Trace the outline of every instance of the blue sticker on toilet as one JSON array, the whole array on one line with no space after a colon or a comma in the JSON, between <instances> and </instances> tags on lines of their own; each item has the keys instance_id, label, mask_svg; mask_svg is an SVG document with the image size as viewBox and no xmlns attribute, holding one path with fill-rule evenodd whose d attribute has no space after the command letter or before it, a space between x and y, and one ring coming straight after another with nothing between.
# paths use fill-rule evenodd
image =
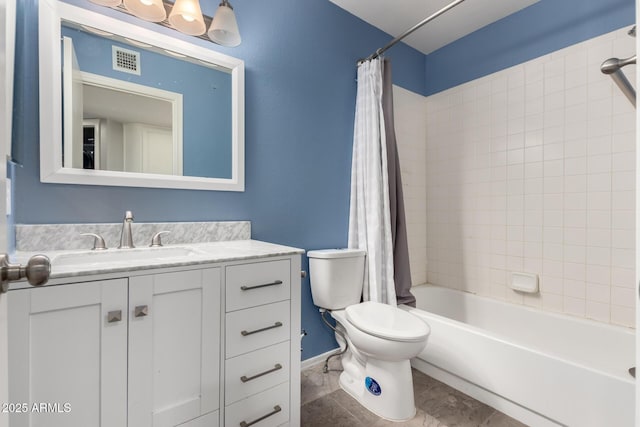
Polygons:
<instances>
[{"instance_id":1,"label":"blue sticker on toilet","mask_svg":"<svg viewBox=\"0 0 640 427\"><path fill-rule=\"evenodd\" d=\"M374 379L370 377L366 377L365 380L365 385L368 391L374 395L378 397L381 393L381 388L378 382Z\"/></svg>"}]
</instances>

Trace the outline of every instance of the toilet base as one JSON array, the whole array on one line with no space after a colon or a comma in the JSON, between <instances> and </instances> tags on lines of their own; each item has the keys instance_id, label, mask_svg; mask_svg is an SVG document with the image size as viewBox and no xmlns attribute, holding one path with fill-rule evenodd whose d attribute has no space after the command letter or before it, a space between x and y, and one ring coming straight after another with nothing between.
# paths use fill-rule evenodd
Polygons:
<instances>
[{"instance_id":1,"label":"toilet base","mask_svg":"<svg viewBox=\"0 0 640 427\"><path fill-rule=\"evenodd\" d=\"M410 362L408 360L392 362L367 358L362 364L349 349L342 357L342 362L344 370L339 379L340 387L349 394L368 410L377 415L388 420L400 422L409 420L415 416L416 410L414 401L413 386Z\"/></svg>"}]
</instances>

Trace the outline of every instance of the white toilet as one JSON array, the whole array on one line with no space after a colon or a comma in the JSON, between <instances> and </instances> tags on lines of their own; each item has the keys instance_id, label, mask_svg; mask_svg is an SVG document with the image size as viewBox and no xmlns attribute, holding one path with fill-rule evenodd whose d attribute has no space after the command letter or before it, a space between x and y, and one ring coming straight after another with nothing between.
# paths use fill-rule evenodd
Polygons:
<instances>
[{"instance_id":1,"label":"white toilet","mask_svg":"<svg viewBox=\"0 0 640 427\"><path fill-rule=\"evenodd\" d=\"M365 251L353 249L333 249L308 251L311 290L314 304L330 312L337 323L337 330L345 335L348 347L342 358L343 372L340 376L340 386L369 410L379 416L392 421L403 421L413 418L416 412L413 391L411 369L409 359L418 355L425 346L431 329L425 322L409 313L394 306L373 302L361 302L365 263ZM346 343L340 333L336 333L336 339L343 350Z\"/></svg>"}]
</instances>

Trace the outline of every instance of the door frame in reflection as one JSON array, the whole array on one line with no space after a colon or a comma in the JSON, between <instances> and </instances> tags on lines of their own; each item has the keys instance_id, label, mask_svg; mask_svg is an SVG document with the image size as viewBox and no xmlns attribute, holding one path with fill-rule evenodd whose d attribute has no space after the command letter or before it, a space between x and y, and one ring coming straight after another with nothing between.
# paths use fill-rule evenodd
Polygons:
<instances>
[{"instance_id":1,"label":"door frame in reflection","mask_svg":"<svg viewBox=\"0 0 640 427\"><path fill-rule=\"evenodd\" d=\"M121 93L125 96L137 96L147 98L151 100L167 102L171 105L171 129L172 145L171 149L172 155L170 168L173 175L181 176L183 172L183 100L182 94L155 88L86 72L80 71L80 75L83 86L91 86L116 92ZM126 167L104 167L104 162L108 160L108 145L110 138L103 135L106 130L103 122L110 117L91 117L84 117L77 123L82 127L87 119L100 119L100 150L101 164L96 164L95 170L110 170L127 172ZM140 121L133 119L128 124L140 124ZM72 130L65 130L65 135L73 135ZM66 97L66 89L62 99L72 99L71 95ZM156 124L149 124L149 128L158 128ZM65 159L65 167L70 167ZM142 170L136 170L132 172L145 172ZM62 142L66 147L66 141ZM122 165L126 164L123 159ZM123 148L123 153L127 150ZM77 145L81 147L82 143Z\"/></svg>"}]
</instances>

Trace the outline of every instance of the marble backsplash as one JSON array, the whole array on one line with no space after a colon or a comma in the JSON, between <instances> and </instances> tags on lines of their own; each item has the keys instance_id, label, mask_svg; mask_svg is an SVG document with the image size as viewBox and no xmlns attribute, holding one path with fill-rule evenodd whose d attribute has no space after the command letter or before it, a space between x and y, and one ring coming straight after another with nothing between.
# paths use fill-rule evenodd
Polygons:
<instances>
[{"instance_id":1,"label":"marble backsplash","mask_svg":"<svg viewBox=\"0 0 640 427\"><path fill-rule=\"evenodd\" d=\"M102 224L46 224L30 225L20 224L16 225L16 250L29 252L38 251L67 250L76 250L91 249L93 245L93 238L89 236L80 236L81 233L93 233L101 235L104 239L108 248L115 248L119 246L122 223L104 223ZM160 231L171 231L161 236L163 244L176 244L199 243L234 240L246 240L251 238L251 223L247 221L224 221L220 222L179 222L157 223L132 223L133 242L136 246L141 247L149 246L153 235Z\"/></svg>"}]
</instances>

